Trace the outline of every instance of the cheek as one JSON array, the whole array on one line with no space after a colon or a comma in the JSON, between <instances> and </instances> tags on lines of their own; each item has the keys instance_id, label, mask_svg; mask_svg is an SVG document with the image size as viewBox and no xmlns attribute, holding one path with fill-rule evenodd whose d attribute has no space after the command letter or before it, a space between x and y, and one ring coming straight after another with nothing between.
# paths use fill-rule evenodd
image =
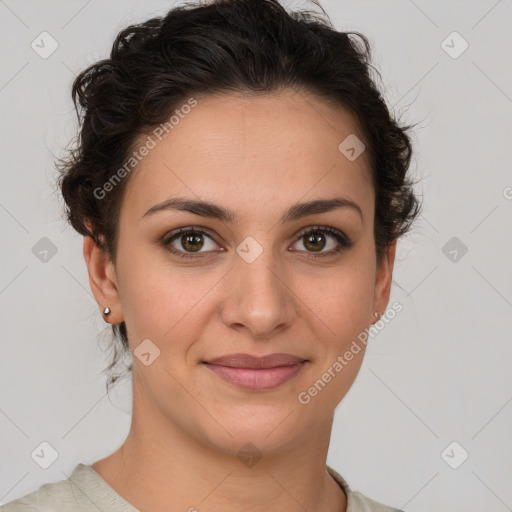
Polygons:
<instances>
[{"instance_id":1,"label":"cheek","mask_svg":"<svg viewBox=\"0 0 512 512\"><path fill-rule=\"evenodd\" d=\"M338 345L350 339L368 326L370 309L372 303L374 290L373 275L369 266L362 264L355 265L343 265L324 274L318 274L317 279L311 278L303 280L300 286L300 297L310 310L312 315L317 317L324 326L325 338L329 340L329 345Z\"/></svg>"},{"instance_id":2,"label":"cheek","mask_svg":"<svg viewBox=\"0 0 512 512\"><path fill-rule=\"evenodd\" d=\"M367 267L351 266L349 271L346 267L327 278L304 282L301 298L307 306L309 330L315 341L314 351L315 363L310 374L297 395L299 409L316 421L325 417L327 411L332 411L344 397L352 385L362 365L366 347L365 333L369 326L369 312L373 297L372 274ZM311 289L316 290L312 295Z\"/></svg>"},{"instance_id":3,"label":"cheek","mask_svg":"<svg viewBox=\"0 0 512 512\"><path fill-rule=\"evenodd\" d=\"M189 339L193 340L201 330L201 318L206 318L208 313L205 309L211 301L219 278L217 273L206 270L201 272L196 269L179 268L153 256L146 258L139 254L129 256L120 266L120 292L123 312L133 348L142 340L148 338L155 342L162 351L170 352L182 350ZM172 342L180 339L180 343Z\"/></svg>"}]
</instances>

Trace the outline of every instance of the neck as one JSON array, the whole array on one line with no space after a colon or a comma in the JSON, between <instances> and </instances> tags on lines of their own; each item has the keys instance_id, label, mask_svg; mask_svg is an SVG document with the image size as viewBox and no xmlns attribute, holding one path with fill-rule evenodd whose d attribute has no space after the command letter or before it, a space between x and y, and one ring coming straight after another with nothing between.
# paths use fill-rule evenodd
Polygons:
<instances>
[{"instance_id":1,"label":"neck","mask_svg":"<svg viewBox=\"0 0 512 512\"><path fill-rule=\"evenodd\" d=\"M254 512L315 510L319 512L346 512L346 495L325 468L333 417L329 417L315 432L278 451L254 453L254 458L242 457L236 451L227 452L192 436L167 418L148 413L144 406L135 407L135 400L130 432L122 446L110 456L95 463L91 466L114 490L141 512L208 511L232 512L243 510Z\"/></svg>"}]
</instances>

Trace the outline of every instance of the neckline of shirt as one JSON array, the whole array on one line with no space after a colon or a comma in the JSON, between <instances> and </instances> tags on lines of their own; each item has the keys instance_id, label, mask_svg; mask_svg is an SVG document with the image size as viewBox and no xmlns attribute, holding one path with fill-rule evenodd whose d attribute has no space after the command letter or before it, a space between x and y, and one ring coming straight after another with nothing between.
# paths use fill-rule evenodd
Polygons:
<instances>
[{"instance_id":1,"label":"neckline of shirt","mask_svg":"<svg viewBox=\"0 0 512 512\"><path fill-rule=\"evenodd\" d=\"M83 494L101 509L101 502L108 501L109 506L116 506L124 510L132 512L141 512L120 495L88 464L78 463L71 475L69 479ZM352 512L352 492L348 484L343 477L330 466L326 465L326 469L345 493L347 500L347 505L346 512Z\"/></svg>"}]
</instances>

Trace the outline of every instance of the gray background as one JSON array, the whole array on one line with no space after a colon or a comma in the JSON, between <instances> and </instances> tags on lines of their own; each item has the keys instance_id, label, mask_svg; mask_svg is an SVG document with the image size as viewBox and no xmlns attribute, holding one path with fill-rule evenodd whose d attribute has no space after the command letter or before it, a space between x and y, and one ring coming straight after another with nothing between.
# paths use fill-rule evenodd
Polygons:
<instances>
[{"instance_id":1,"label":"gray background","mask_svg":"<svg viewBox=\"0 0 512 512\"><path fill-rule=\"evenodd\" d=\"M374 499L411 511L512 511L512 407L510 322L512 309L512 178L510 157L512 128L512 4L511 0L459 2L425 1L323 1L338 30L358 30L369 37L374 49L374 63L383 75L386 100L405 122L421 121L414 135L416 150L411 171L422 180L418 190L424 196L424 211L413 232L399 244L391 301L403 303L404 310L371 340L364 364L354 385L337 410L328 461L351 485ZM174 3L161 1L0 1L0 34L2 61L0 84L2 179L0 207L2 261L0 283L2 326L0 365L0 503L11 501L46 483L66 478L77 462L91 463L118 448L129 430L130 392L128 379L106 397L104 375L100 373L108 361L101 340L110 334L91 295L82 251L82 239L62 222L58 197L53 191L53 155L59 155L75 133L76 123L69 91L75 74L94 61L106 57L116 33L126 25L166 11ZM49 469L42 469L30 456L46 440L59 454ZM56 52L44 59L30 47L45 30L59 43ZM41 258L40 247L51 241L57 251ZM456 30L470 46L461 54L463 40L450 34ZM286 2L293 8L308 6L307 1ZM470 456L461 464L465 450Z\"/></svg>"}]
</instances>

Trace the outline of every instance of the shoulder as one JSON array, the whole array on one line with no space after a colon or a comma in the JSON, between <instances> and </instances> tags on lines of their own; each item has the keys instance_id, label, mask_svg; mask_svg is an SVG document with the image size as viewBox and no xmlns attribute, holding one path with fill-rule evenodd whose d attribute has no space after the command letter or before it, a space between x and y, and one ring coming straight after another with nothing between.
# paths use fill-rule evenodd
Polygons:
<instances>
[{"instance_id":1,"label":"shoulder","mask_svg":"<svg viewBox=\"0 0 512 512\"><path fill-rule=\"evenodd\" d=\"M34 491L20 498L10 502L0 507L0 512L63 512L76 509L77 503L71 484L69 480L62 480L57 482L44 484Z\"/></svg>"},{"instance_id":2,"label":"shoulder","mask_svg":"<svg viewBox=\"0 0 512 512\"><path fill-rule=\"evenodd\" d=\"M90 465L79 463L68 478L57 482L44 484L35 491L0 507L0 512L97 512L101 511L116 512L140 512L126 501L96 473Z\"/></svg>"},{"instance_id":3,"label":"shoulder","mask_svg":"<svg viewBox=\"0 0 512 512\"><path fill-rule=\"evenodd\" d=\"M404 512L400 510L383 504L375 501L371 499L356 491L352 491L351 496L354 507L354 512L358 511L365 512Z\"/></svg>"},{"instance_id":4,"label":"shoulder","mask_svg":"<svg viewBox=\"0 0 512 512\"><path fill-rule=\"evenodd\" d=\"M365 496L357 491L353 491L343 477L333 469L331 467L327 466L328 471L338 483L345 493L347 497L347 507L346 512L404 512L398 509L388 506L373 500Z\"/></svg>"}]
</instances>

